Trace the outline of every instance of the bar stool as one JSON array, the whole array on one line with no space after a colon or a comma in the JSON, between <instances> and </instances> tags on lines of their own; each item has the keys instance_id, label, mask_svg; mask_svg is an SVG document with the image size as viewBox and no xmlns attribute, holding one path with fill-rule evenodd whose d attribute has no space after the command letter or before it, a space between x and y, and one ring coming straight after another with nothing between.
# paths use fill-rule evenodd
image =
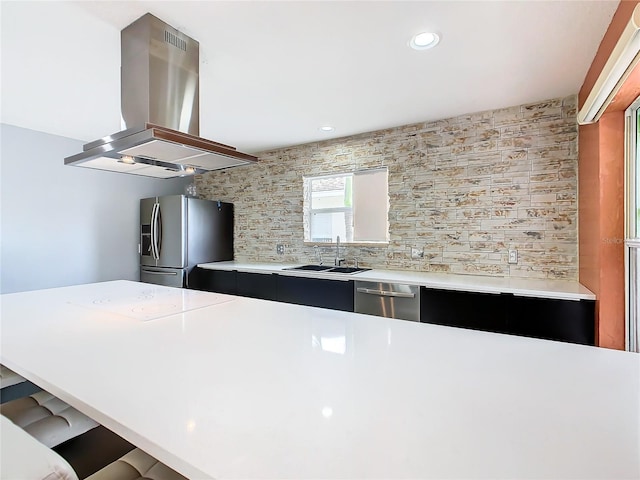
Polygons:
<instances>
[{"instance_id":1,"label":"bar stool","mask_svg":"<svg viewBox=\"0 0 640 480\"><path fill-rule=\"evenodd\" d=\"M26 382L26 379L25 379L13 371L3 365L0 364L0 389L2 389L13 386L20 383Z\"/></svg>"},{"instance_id":2,"label":"bar stool","mask_svg":"<svg viewBox=\"0 0 640 480\"><path fill-rule=\"evenodd\" d=\"M0 478L12 479L27 478L31 480L78 480L78 476L68 462L55 452L38 441L8 419L2 415L0 419L0 429L2 433L2 441L0 445L0 456L2 460L0 467ZM87 480L135 480L139 479L166 480L187 480L187 479L139 449L135 449L87 478Z\"/></svg>"},{"instance_id":3,"label":"bar stool","mask_svg":"<svg viewBox=\"0 0 640 480\"><path fill-rule=\"evenodd\" d=\"M98 426L98 423L46 391L41 391L26 397L19 398L0 405L0 413L46 446L53 447L84 433Z\"/></svg>"},{"instance_id":4,"label":"bar stool","mask_svg":"<svg viewBox=\"0 0 640 480\"><path fill-rule=\"evenodd\" d=\"M183 476L141 450L137 448L90 476L85 480L146 480L150 479L155 480L187 480Z\"/></svg>"},{"instance_id":5,"label":"bar stool","mask_svg":"<svg viewBox=\"0 0 640 480\"><path fill-rule=\"evenodd\" d=\"M4 403L36 392L41 390L38 386L33 384L5 366L0 364L0 403Z\"/></svg>"}]
</instances>

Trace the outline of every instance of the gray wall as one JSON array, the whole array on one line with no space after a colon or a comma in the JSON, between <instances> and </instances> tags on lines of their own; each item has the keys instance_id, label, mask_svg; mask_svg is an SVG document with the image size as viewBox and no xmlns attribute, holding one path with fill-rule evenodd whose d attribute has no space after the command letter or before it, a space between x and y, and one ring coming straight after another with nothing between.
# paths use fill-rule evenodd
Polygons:
<instances>
[{"instance_id":1,"label":"gray wall","mask_svg":"<svg viewBox=\"0 0 640 480\"><path fill-rule=\"evenodd\" d=\"M62 165L64 157L81 151L83 142L8 125L0 124L0 293L6 293L117 279L138 280L138 239L139 199L157 195L182 193L189 179L161 180L67 166Z\"/></svg>"}]
</instances>

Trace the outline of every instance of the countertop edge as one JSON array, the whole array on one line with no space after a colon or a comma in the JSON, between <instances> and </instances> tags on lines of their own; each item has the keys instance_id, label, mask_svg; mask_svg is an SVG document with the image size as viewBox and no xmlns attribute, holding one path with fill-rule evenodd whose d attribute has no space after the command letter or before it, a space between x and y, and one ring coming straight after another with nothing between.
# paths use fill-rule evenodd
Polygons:
<instances>
[{"instance_id":1,"label":"countertop edge","mask_svg":"<svg viewBox=\"0 0 640 480\"><path fill-rule=\"evenodd\" d=\"M378 282L401 283L439 289L492 294L511 294L515 296L532 297L574 301L585 300L596 300L596 295L577 281L516 278L445 274L409 271L397 271L373 269L353 275L308 271L284 270L300 264L255 264L231 261L198 264L197 266L204 269L226 271L237 271L247 273L270 274L277 274L310 278L321 278L342 281L356 280Z\"/></svg>"}]
</instances>

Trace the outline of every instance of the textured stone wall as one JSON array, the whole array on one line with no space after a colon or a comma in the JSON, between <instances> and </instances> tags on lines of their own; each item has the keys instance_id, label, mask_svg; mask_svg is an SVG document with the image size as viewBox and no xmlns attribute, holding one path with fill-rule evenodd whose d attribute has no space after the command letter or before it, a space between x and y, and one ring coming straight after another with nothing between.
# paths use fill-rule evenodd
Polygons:
<instances>
[{"instance_id":1,"label":"textured stone wall","mask_svg":"<svg viewBox=\"0 0 640 480\"><path fill-rule=\"evenodd\" d=\"M380 247L346 247L343 256L350 260L357 257L361 265L380 268L538 278L577 279L577 145L576 96L406 126L261 153L259 164L212 172L196 177L199 197L233 202L235 206L235 257L239 261L314 263L313 246L303 243L303 175L316 175L383 166L389 169L390 223L390 244ZM518 250L518 265L507 264L509 248ZM411 246L424 250L424 259L411 259ZM335 251L327 246L323 248L325 261L330 261ZM276 244L286 244L286 255L276 254Z\"/></svg>"}]
</instances>

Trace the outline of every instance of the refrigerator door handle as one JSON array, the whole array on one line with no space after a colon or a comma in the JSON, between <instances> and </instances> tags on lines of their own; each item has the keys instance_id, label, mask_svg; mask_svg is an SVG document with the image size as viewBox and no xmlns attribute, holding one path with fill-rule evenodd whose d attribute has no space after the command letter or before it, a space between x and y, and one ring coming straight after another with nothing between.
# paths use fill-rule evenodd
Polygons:
<instances>
[{"instance_id":1,"label":"refrigerator door handle","mask_svg":"<svg viewBox=\"0 0 640 480\"><path fill-rule=\"evenodd\" d=\"M152 210L151 221L151 243L152 255L155 260L159 260L159 256L157 242L158 229L157 216L159 208L159 203L155 203Z\"/></svg>"},{"instance_id":2,"label":"refrigerator door handle","mask_svg":"<svg viewBox=\"0 0 640 480\"><path fill-rule=\"evenodd\" d=\"M156 220L156 235L155 240L156 238L156 256L157 254L156 260L159 260L162 248L162 218L160 204L161 203L157 203Z\"/></svg>"},{"instance_id":3,"label":"refrigerator door handle","mask_svg":"<svg viewBox=\"0 0 640 480\"><path fill-rule=\"evenodd\" d=\"M170 275L174 276L178 274L177 272L164 272L149 270L144 270L142 271L146 274L157 275Z\"/></svg>"},{"instance_id":4,"label":"refrigerator door handle","mask_svg":"<svg viewBox=\"0 0 640 480\"><path fill-rule=\"evenodd\" d=\"M155 219L156 203L153 204L151 215L151 248L151 254L154 260L156 259L155 248L155 242L154 238L155 234Z\"/></svg>"}]
</instances>

